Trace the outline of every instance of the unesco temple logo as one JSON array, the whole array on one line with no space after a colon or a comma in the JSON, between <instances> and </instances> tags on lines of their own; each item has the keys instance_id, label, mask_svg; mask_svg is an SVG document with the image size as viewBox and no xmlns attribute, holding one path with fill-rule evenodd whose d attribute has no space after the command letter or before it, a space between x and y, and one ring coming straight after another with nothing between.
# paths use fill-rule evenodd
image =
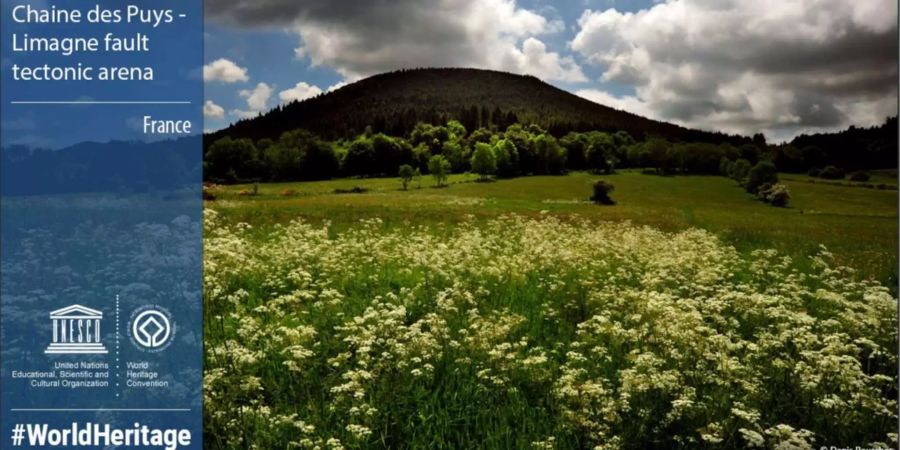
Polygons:
<instances>
[{"instance_id":1,"label":"unesco temple logo","mask_svg":"<svg viewBox=\"0 0 900 450\"><path fill-rule=\"evenodd\" d=\"M52 341L44 352L48 354L107 354L107 350L100 341L101 334L100 323L103 317L103 312L76 304L50 312L50 318L53 324Z\"/></svg>"}]
</instances>

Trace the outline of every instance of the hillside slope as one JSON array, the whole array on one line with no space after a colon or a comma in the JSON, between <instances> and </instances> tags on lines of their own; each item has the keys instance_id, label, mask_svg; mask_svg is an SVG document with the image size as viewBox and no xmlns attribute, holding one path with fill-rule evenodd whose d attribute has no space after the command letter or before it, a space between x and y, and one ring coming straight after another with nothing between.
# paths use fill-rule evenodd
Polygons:
<instances>
[{"instance_id":1,"label":"hillside slope","mask_svg":"<svg viewBox=\"0 0 900 450\"><path fill-rule=\"evenodd\" d=\"M559 137L569 131L604 130L624 130L639 138L649 133L676 140L741 142L741 137L691 130L668 123L656 121L595 103L550 85L534 77L477 69L411 69L376 75L314 98L278 107L260 116L240 121L207 137L207 143L223 136L255 139L276 138L285 131L302 128L312 131L327 139L352 137L371 125L374 131L397 135L406 135L417 122L442 123L450 119L460 120L470 131L482 126L503 129L514 122L537 123Z\"/></svg>"}]
</instances>

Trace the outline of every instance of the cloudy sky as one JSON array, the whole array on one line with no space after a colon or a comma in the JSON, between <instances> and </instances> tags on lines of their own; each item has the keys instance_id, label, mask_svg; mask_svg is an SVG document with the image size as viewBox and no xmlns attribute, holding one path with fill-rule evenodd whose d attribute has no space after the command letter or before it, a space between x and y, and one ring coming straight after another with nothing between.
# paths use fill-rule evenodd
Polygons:
<instances>
[{"instance_id":1,"label":"cloudy sky","mask_svg":"<svg viewBox=\"0 0 900 450\"><path fill-rule=\"evenodd\" d=\"M564 1L520 0L206 0L206 65L203 71L206 88L206 129L216 129L287 101L306 98L372 74L407 67L478 67L530 74L583 97L635 113L688 126L747 134L763 132L772 140L784 140L802 132L840 129L850 125L872 125L897 112L898 90L897 4L895 0L570 0Z\"/></svg>"}]
</instances>

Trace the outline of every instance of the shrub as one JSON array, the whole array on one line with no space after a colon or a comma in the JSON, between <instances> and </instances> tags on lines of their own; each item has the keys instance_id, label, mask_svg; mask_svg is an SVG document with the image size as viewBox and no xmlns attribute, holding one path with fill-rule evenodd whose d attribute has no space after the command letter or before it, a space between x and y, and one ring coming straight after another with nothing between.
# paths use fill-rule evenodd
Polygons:
<instances>
[{"instance_id":1,"label":"shrub","mask_svg":"<svg viewBox=\"0 0 900 450\"><path fill-rule=\"evenodd\" d=\"M446 181L451 169L450 163L447 159L440 155L436 155L429 158L428 165L429 172L435 180L438 187L443 186Z\"/></svg>"},{"instance_id":2,"label":"shrub","mask_svg":"<svg viewBox=\"0 0 900 450\"><path fill-rule=\"evenodd\" d=\"M821 172L819 176L824 179L840 179L844 178L845 174L844 170L835 166L826 166Z\"/></svg>"},{"instance_id":3,"label":"shrub","mask_svg":"<svg viewBox=\"0 0 900 450\"><path fill-rule=\"evenodd\" d=\"M471 158L470 164L473 171L479 175L481 180L484 180L497 171L497 159L492 148L488 143L478 142L475 145L475 150Z\"/></svg>"},{"instance_id":4,"label":"shrub","mask_svg":"<svg viewBox=\"0 0 900 450\"><path fill-rule=\"evenodd\" d=\"M336 175L340 167L340 162L332 144L305 130L297 129L282 134L277 141L260 140L266 148L261 154L261 163L265 169L264 175L272 180L279 181L310 180L319 180L332 178Z\"/></svg>"},{"instance_id":5,"label":"shrub","mask_svg":"<svg viewBox=\"0 0 900 450\"><path fill-rule=\"evenodd\" d=\"M402 185L402 190L407 190L409 184L416 175L416 171L410 164L404 164L399 167L398 172Z\"/></svg>"},{"instance_id":6,"label":"shrub","mask_svg":"<svg viewBox=\"0 0 900 450\"><path fill-rule=\"evenodd\" d=\"M615 167L615 161L614 150L615 144L612 136L604 133L594 133L589 143L585 153L587 164L593 173L604 173L609 174L613 172Z\"/></svg>"},{"instance_id":7,"label":"shrub","mask_svg":"<svg viewBox=\"0 0 900 450\"><path fill-rule=\"evenodd\" d=\"M747 176L751 168L749 161L742 159L737 159L734 163L730 165L729 177L741 183Z\"/></svg>"},{"instance_id":8,"label":"shrub","mask_svg":"<svg viewBox=\"0 0 900 450\"><path fill-rule=\"evenodd\" d=\"M340 168L340 163L331 143L317 139L313 139L312 141L307 143L301 163L300 172L301 179L310 180L323 180L333 178L338 172Z\"/></svg>"},{"instance_id":9,"label":"shrub","mask_svg":"<svg viewBox=\"0 0 900 450\"><path fill-rule=\"evenodd\" d=\"M546 134L541 134L533 139L534 173L539 174L561 174L565 172L566 155L566 151L556 140L552 135Z\"/></svg>"},{"instance_id":10,"label":"shrub","mask_svg":"<svg viewBox=\"0 0 900 450\"><path fill-rule=\"evenodd\" d=\"M364 193L369 191L369 189L357 186L353 186L355 187L348 189L338 188L334 189L334 194L359 194Z\"/></svg>"},{"instance_id":11,"label":"shrub","mask_svg":"<svg viewBox=\"0 0 900 450\"><path fill-rule=\"evenodd\" d=\"M849 181L865 182L870 180L870 176L867 172L863 171L856 171L849 174L848 177Z\"/></svg>"},{"instance_id":12,"label":"shrub","mask_svg":"<svg viewBox=\"0 0 900 450\"><path fill-rule=\"evenodd\" d=\"M728 176L732 169L734 162L728 158L723 156L720 161L719 170L721 175Z\"/></svg>"},{"instance_id":13,"label":"shrub","mask_svg":"<svg viewBox=\"0 0 900 450\"><path fill-rule=\"evenodd\" d=\"M820 168L812 168L806 173L811 177L820 177L821 175L822 169Z\"/></svg>"},{"instance_id":14,"label":"shrub","mask_svg":"<svg viewBox=\"0 0 900 450\"><path fill-rule=\"evenodd\" d=\"M791 199L791 196L786 185L778 183L768 187L767 189L760 191L760 196L765 201L776 207L786 207Z\"/></svg>"},{"instance_id":15,"label":"shrub","mask_svg":"<svg viewBox=\"0 0 900 450\"><path fill-rule=\"evenodd\" d=\"M450 162L452 172L461 173L467 171L470 166L471 153L467 147L464 148L458 141L446 141L442 147L441 154Z\"/></svg>"},{"instance_id":16,"label":"shrub","mask_svg":"<svg viewBox=\"0 0 900 450\"><path fill-rule=\"evenodd\" d=\"M518 152L515 146L510 140L504 139L500 139L495 145L493 150L497 161L497 175L501 177L508 177L515 176L518 172L518 161L519 159Z\"/></svg>"},{"instance_id":17,"label":"shrub","mask_svg":"<svg viewBox=\"0 0 900 450\"><path fill-rule=\"evenodd\" d=\"M610 194L614 191L614 185L603 180L599 180L593 184L593 194L590 199L594 203L606 205L612 205L616 202L610 198Z\"/></svg>"},{"instance_id":18,"label":"shrub","mask_svg":"<svg viewBox=\"0 0 900 450\"><path fill-rule=\"evenodd\" d=\"M204 157L210 178L225 180L229 182L235 182L256 176L259 169L258 152L252 141L248 139L233 139L229 137L224 137L211 144Z\"/></svg>"},{"instance_id":19,"label":"shrub","mask_svg":"<svg viewBox=\"0 0 900 450\"><path fill-rule=\"evenodd\" d=\"M751 168L748 173L746 181L744 184L746 191L755 194L759 192L759 188L764 184L774 184L778 182L778 177L777 170L774 164L768 161L761 161Z\"/></svg>"},{"instance_id":20,"label":"shrub","mask_svg":"<svg viewBox=\"0 0 900 450\"><path fill-rule=\"evenodd\" d=\"M350 145L344 158L343 165L343 169L346 175L366 175L372 173L375 162L375 154L371 140L365 138L361 136Z\"/></svg>"}]
</instances>

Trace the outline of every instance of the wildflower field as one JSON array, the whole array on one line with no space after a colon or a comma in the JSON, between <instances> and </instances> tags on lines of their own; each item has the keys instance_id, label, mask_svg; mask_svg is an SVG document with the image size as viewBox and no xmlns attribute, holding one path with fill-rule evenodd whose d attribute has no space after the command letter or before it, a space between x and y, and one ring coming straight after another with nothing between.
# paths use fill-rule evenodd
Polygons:
<instances>
[{"instance_id":1,"label":"wildflower field","mask_svg":"<svg viewBox=\"0 0 900 450\"><path fill-rule=\"evenodd\" d=\"M508 198L466 195L459 185L427 193L330 194L318 184L297 184L296 191L323 189L285 199L264 190L256 199L221 198L207 204L205 224L205 441L210 448L636 448L818 448L822 446L897 447L897 303L879 269L896 266L896 194L852 187L791 185L802 208L809 189L846 189L851 209L871 201L885 217L848 218L867 224L873 239L895 242L866 273L843 264L861 256L823 246L792 246L773 236L741 243L717 227L649 225L623 217L630 210L592 206L548 193L529 200L546 208L532 213L523 197L528 186L511 189ZM379 199L385 208L327 221L318 216L328 201L335 210ZM407 202L427 194L430 207L404 209L392 201L408 194ZM736 216L754 206L765 214L783 214L770 206L743 204L735 209L735 224L754 219ZM792 220L803 230L817 215L794 213ZM623 207L651 211L652 201ZM658 221L676 220L660 209ZM565 181L590 186L577 175ZM871 250L859 237L857 251ZM424 220L423 209L441 219Z\"/></svg>"}]
</instances>

